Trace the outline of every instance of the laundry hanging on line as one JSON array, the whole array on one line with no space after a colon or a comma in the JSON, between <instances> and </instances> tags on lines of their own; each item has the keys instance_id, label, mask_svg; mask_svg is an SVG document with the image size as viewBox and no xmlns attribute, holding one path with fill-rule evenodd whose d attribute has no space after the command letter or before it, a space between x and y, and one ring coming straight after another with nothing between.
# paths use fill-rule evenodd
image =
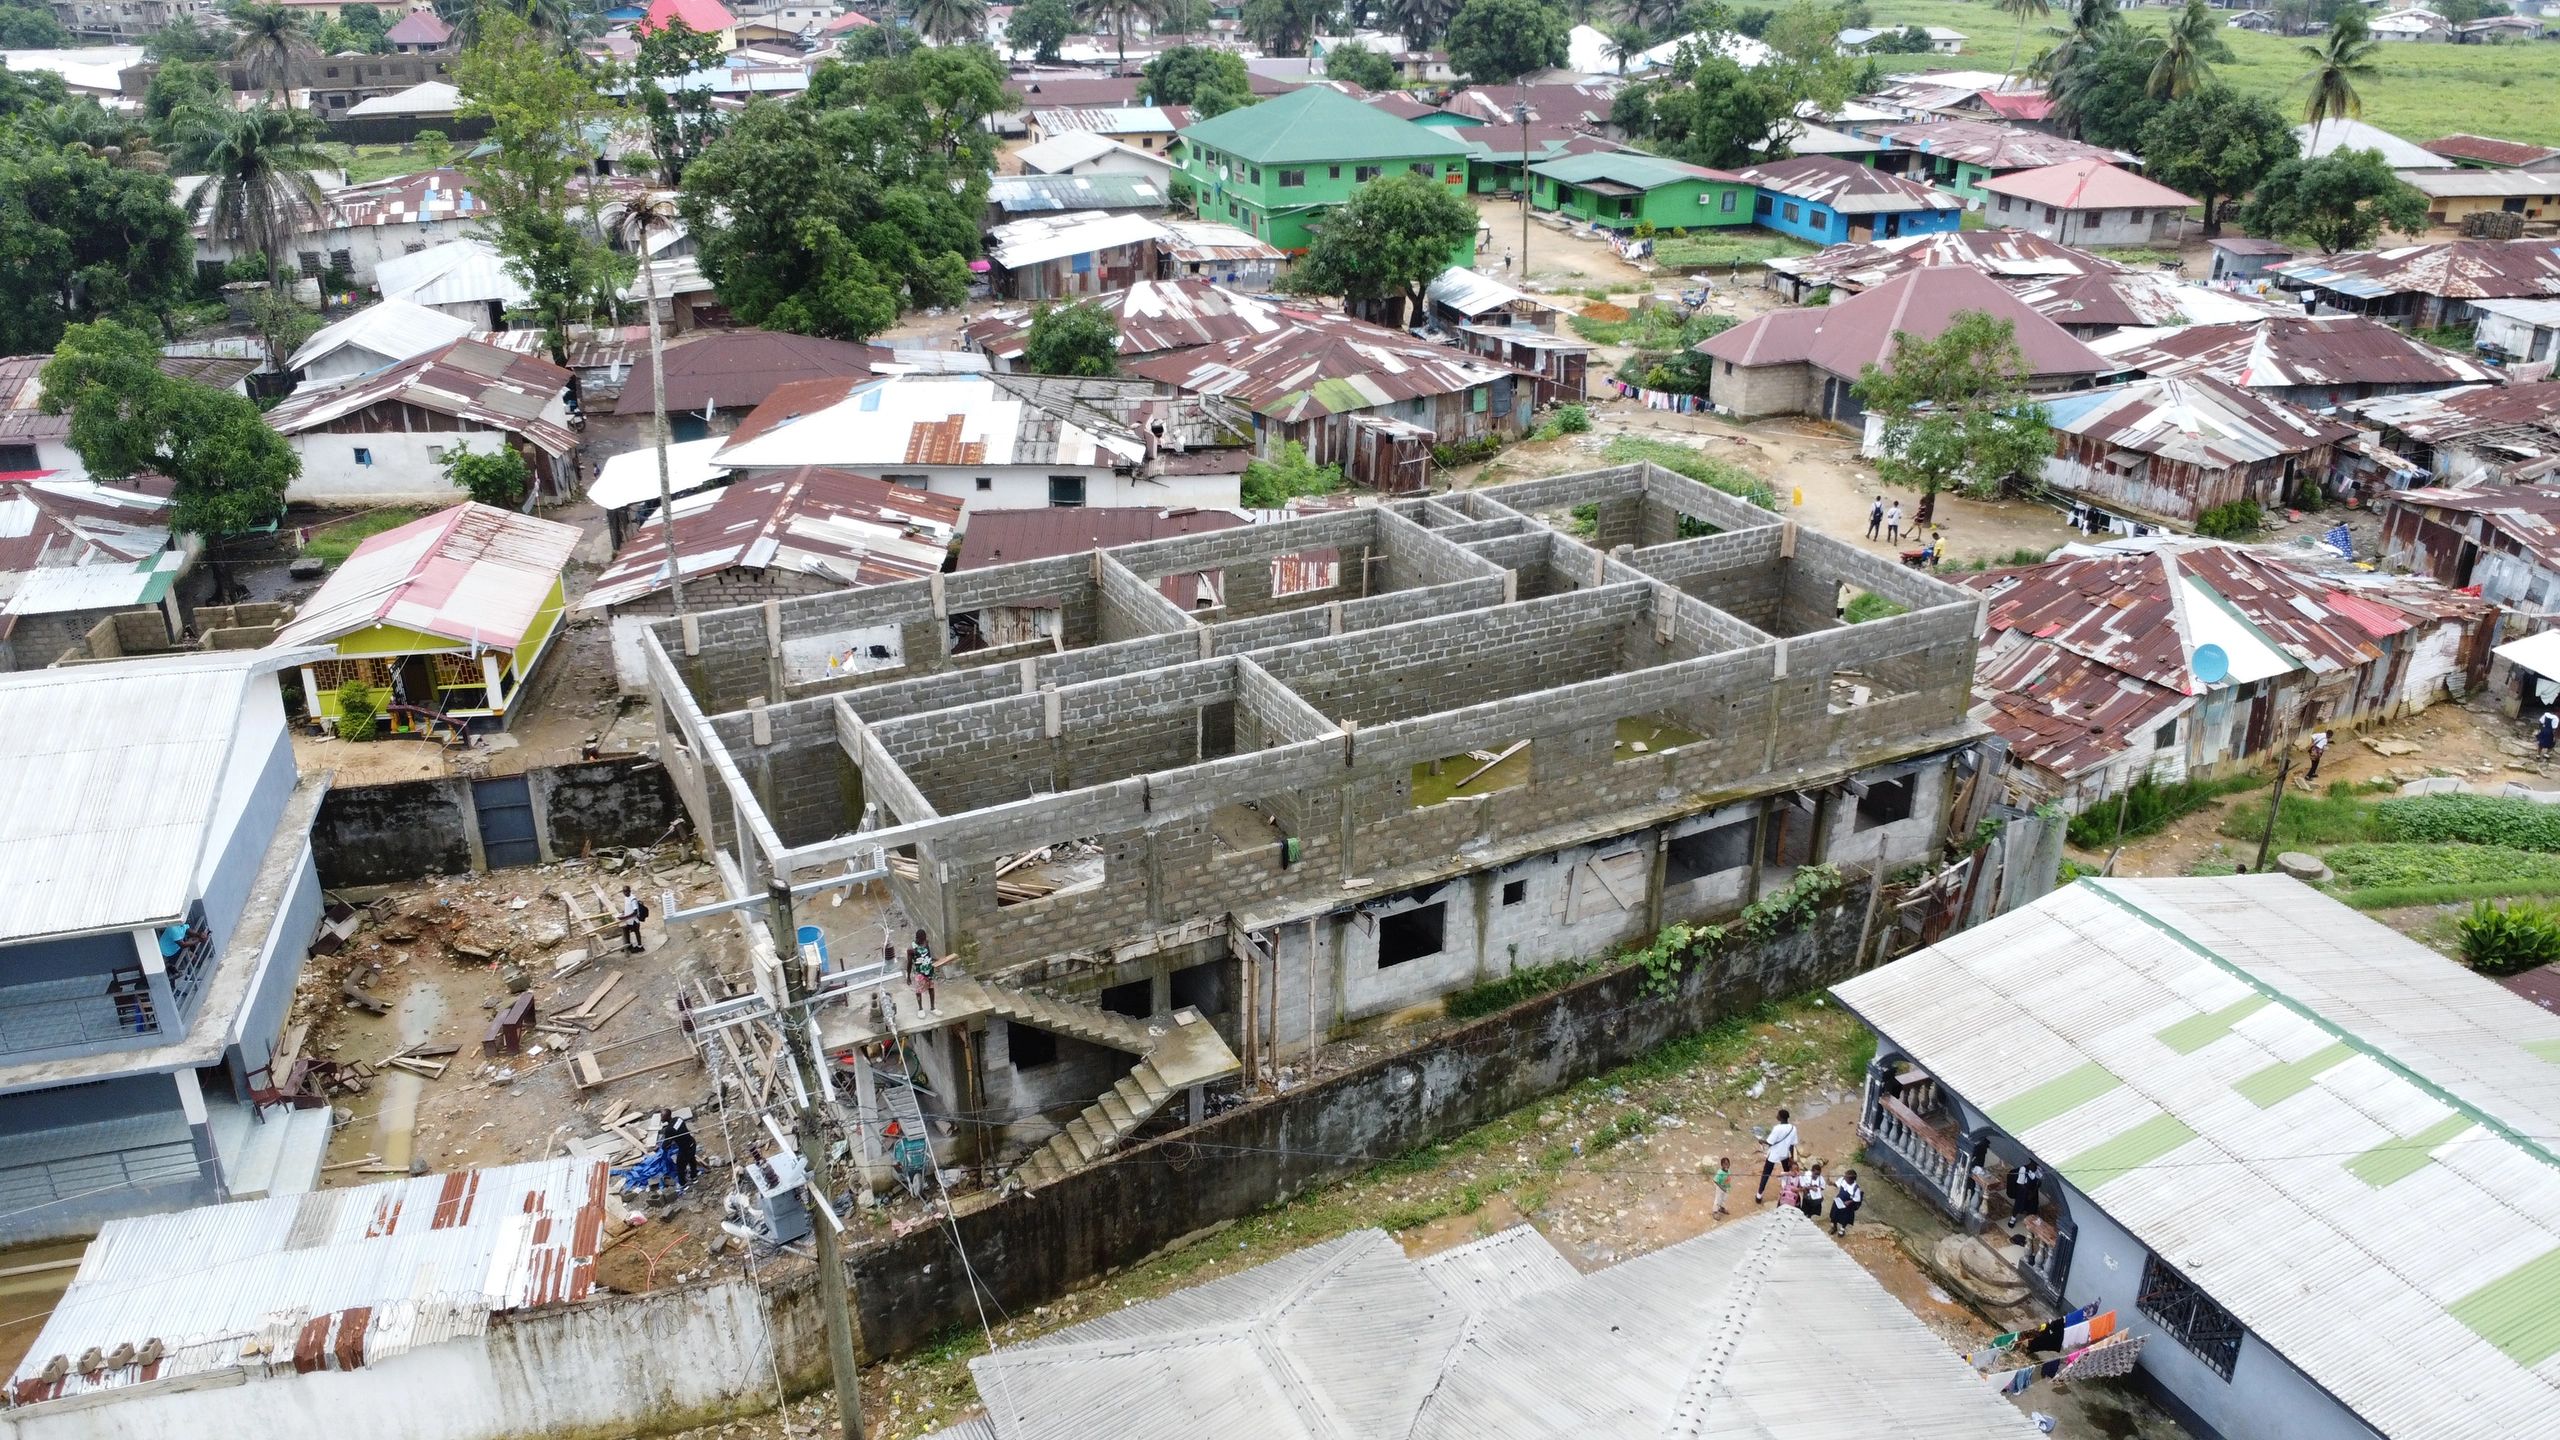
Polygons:
<instances>
[{"instance_id":1,"label":"laundry hanging on line","mask_svg":"<svg viewBox=\"0 0 2560 1440\"><path fill-rule=\"evenodd\" d=\"M2065 1381L2120 1377L2131 1373L2147 1337L2138 1333L2124 1333L2114 1335L2066 1357L2058 1378Z\"/></svg>"}]
</instances>

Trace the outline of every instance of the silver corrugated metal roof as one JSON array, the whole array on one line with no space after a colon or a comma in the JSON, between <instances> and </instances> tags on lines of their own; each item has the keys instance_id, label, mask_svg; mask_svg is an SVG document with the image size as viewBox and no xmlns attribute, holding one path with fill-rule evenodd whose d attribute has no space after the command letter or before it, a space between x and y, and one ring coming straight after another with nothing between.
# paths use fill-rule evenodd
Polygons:
<instances>
[{"instance_id":1,"label":"silver corrugated metal roof","mask_svg":"<svg viewBox=\"0 0 2560 1440\"><path fill-rule=\"evenodd\" d=\"M1923 1440L2025 1440L2035 1428L1801 1213L1784 1209L1730 1222L1709 1234L1585 1277L1527 1226L1416 1264L1383 1232L1364 1231L978 1359L971 1365L989 1412L980 1431L948 1430L938 1440L1388 1440L1642 1440L1674 1435L1736 1440L1822 1440L1886 1434Z\"/></svg>"},{"instance_id":2,"label":"silver corrugated metal roof","mask_svg":"<svg viewBox=\"0 0 2560 1440\"><path fill-rule=\"evenodd\" d=\"M2278 875L2216 879L2082 882L1833 991L1951 1090L1991 1115L2150 1250L2176 1266L2285 1359L2392 1440L2560 1433L2560 1346L2550 1323L2557 1297L2531 1294L2532 1269L2560 1252L2560 1019L2310 888Z\"/></svg>"},{"instance_id":3,"label":"silver corrugated metal roof","mask_svg":"<svg viewBox=\"0 0 2560 1440\"><path fill-rule=\"evenodd\" d=\"M12 1399L19 1405L210 1371L258 1367L269 1373L356 1368L416 1348L484 1331L491 1313L587 1298L601 1241L607 1165L599 1160L555 1159L109 1221L89 1247L70 1286L11 1380ZM104 1360L122 1354L131 1362L82 1373L77 1366L93 1347ZM43 1374L57 1355L72 1368L54 1380ZM155 1340L164 1352L152 1362L138 1357Z\"/></svg>"},{"instance_id":4,"label":"silver corrugated metal roof","mask_svg":"<svg viewBox=\"0 0 2560 1440\"><path fill-rule=\"evenodd\" d=\"M0 674L0 736L7 737L9 757L0 779L0 943L174 922L184 917L238 732L236 720L249 684L323 652L280 650L220 653ZM252 741L273 743L273 731Z\"/></svg>"}]
</instances>

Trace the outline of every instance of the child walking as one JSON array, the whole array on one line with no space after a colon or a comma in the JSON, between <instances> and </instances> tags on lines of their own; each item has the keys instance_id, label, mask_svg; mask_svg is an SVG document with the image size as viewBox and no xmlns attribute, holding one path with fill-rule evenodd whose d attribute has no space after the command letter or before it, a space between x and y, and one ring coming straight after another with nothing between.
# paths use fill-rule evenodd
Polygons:
<instances>
[{"instance_id":1,"label":"child walking","mask_svg":"<svg viewBox=\"0 0 2560 1440\"><path fill-rule=\"evenodd\" d=\"M1822 1164L1818 1161L1813 1163L1803 1186L1802 1209L1807 1218L1817 1221L1821 1219L1826 1188Z\"/></svg>"},{"instance_id":2,"label":"child walking","mask_svg":"<svg viewBox=\"0 0 2560 1440\"><path fill-rule=\"evenodd\" d=\"M1731 1177L1729 1156L1720 1156L1714 1163L1711 1173L1711 1180L1714 1190L1712 1214L1716 1216L1728 1215L1728 1199Z\"/></svg>"},{"instance_id":3,"label":"child walking","mask_svg":"<svg viewBox=\"0 0 2560 1440\"><path fill-rule=\"evenodd\" d=\"M1858 1180L1858 1172L1853 1168L1846 1171L1836 1189L1831 1216L1831 1228L1834 1236L1844 1235L1855 1225L1857 1212L1863 1202L1863 1193Z\"/></svg>"}]
</instances>

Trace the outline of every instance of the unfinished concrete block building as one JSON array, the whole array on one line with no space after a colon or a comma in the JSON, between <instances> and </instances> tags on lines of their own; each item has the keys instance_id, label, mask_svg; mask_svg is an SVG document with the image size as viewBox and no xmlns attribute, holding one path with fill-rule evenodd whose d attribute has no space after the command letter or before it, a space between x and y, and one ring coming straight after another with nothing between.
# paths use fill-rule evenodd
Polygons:
<instances>
[{"instance_id":1,"label":"unfinished concrete block building","mask_svg":"<svg viewBox=\"0 0 2560 1440\"><path fill-rule=\"evenodd\" d=\"M1603 954L1669 923L1727 915L1809 862L1893 868L1930 857L1948 830L1952 773L1978 766L1968 708L1980 599L1648 464L1524 482L662 621L645 641L666 762L733 886L882 865L898 901L973 982L951 1015L898 1019L936 1028L918 1047L951 1108L1021 1117L1002 1139L1035 1144L1087 1106L1023 1171L1034 1184L1115 1144L1171 1095L1144 1055L1147 1031L1196 1014L1257 1074L1353 1028L1526 966ZM1058 639L953 654L954 622L989 606L1056 605ZM1214 573L1216 605L1183 610L1161 582ZM1890 599L1902 613L1850 626L1838 614L1861 591ZM821 1024L829 1045L870 1033L850 1018Z\"/></svg>"}]
</instances>

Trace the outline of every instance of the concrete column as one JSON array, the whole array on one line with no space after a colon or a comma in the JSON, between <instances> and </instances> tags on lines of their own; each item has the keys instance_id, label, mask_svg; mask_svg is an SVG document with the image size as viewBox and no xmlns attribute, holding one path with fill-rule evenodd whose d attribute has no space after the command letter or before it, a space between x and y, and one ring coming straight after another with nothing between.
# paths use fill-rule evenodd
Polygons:
<instances>
[{"instance_id":1,"label":"concrete column","mask_svg":"<svg viewBox=\"0 0 2560 1440\"><path fill-rule=\"evenodd\" d=\"M182 1068L172 1074L182 1111L189 1128L191 1142L201 1169L210 1182L211 1194L215 1203L228 1201L231 1197L210 1133L207 1109L197 1076L192 1069Z\"/></svg>"},{"instance_id":2,"label":"concrete column","mask_svg":"<svg viewBox=\"0 0 2560 1440\"><path fill-rule=\"evenodd\" d=\"M181 1014L159 945L157 931L147 928L132 932L153 1007L155 1033L168 1036L182 1035L186 1030L185 1018Z\"/></svg>"}]
</instances>

